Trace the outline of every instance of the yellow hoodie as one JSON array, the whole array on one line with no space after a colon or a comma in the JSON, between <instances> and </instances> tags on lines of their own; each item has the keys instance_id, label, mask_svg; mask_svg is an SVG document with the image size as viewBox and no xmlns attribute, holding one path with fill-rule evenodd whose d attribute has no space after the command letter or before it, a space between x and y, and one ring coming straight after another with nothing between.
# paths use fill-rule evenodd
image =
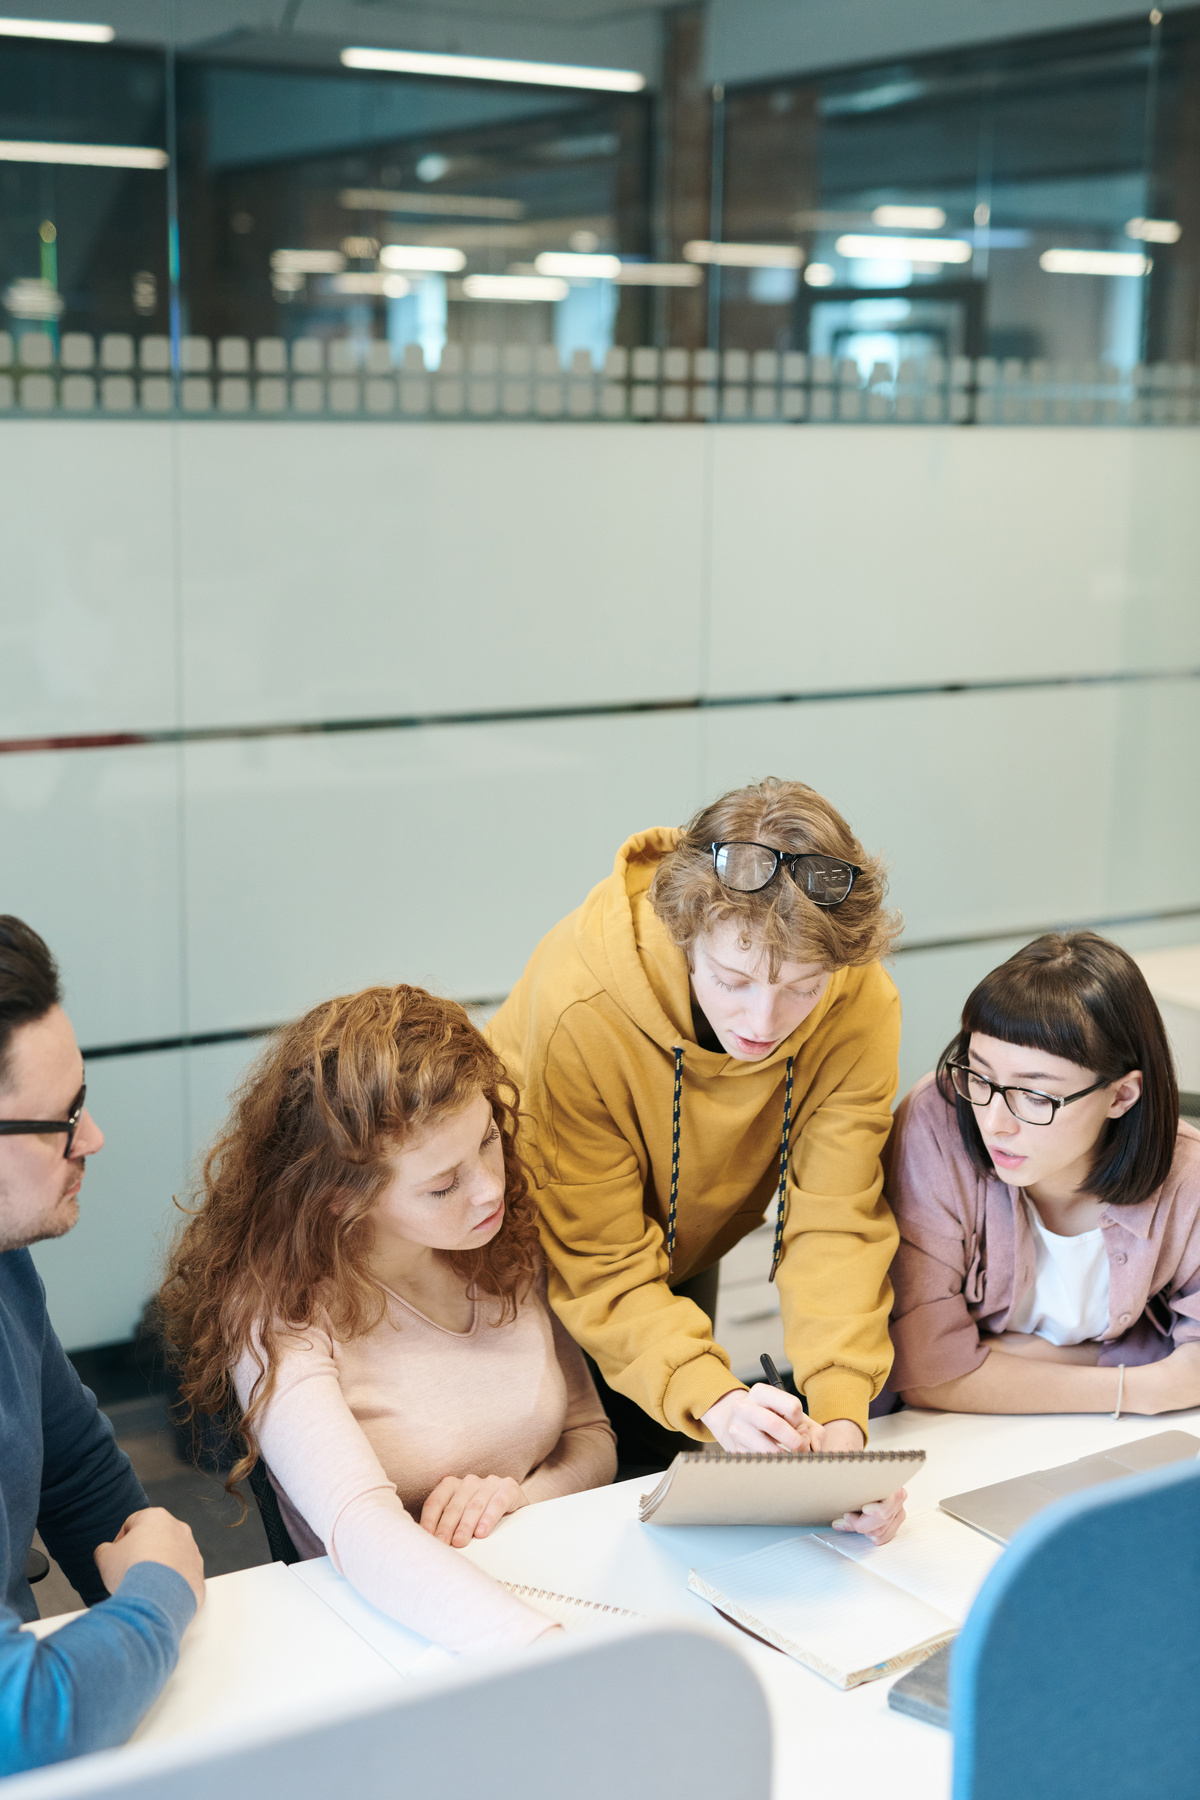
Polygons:
<instances>
[{"instance_id":1,"label":"yellow hoodie","mask_svg":"<svg viewBox=\"0 0 1200 1800\"><path fill-rule=\"evenodd\" d=\"M737 1383L700 1307L670 1291L665 1237L670 1189L675 1046L683 1049L678 1201L672 1281L703 1271L762 1222L777 1190L787 1059L795 1059L783 1253L778 1270L787 1352L815 1419L849 1418L866 1430L867 1407L891 1370L889 1269L898 1233L882 1193L880 1154L888 1135L896 1083L901 1004L881 965L835 971L817 1008L766 1059L745 1063L696 1043L687 962L652 910L648 892L658 861L678 840L675 830L654 829L632 836L617 854L613 873L543 939L487 1033L522 1092L523 1147L539 1200L552 1304L571 1335L594 1357L607 1382L669 1428L709 1440L700 1416Z\"/></svg>"}]
</instances>

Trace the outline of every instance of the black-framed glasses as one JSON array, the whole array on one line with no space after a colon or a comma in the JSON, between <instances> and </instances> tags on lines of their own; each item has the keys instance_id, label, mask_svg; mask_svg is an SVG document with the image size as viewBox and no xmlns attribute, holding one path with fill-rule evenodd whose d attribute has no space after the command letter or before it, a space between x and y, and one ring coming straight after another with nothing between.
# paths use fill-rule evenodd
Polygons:
<instances>
[{"instance_id":1,"label":"black-framed glasses","mask_svg":"<svg viewBox=\"0 0 1200 1800\"><path fill-rule=\"evenodd\" d=\"M1010 1112L1022 1122L1040 1126L1050 1125L1061 1108L1108 1085L1103 1079L1082 1090L1067 1096L1055 1096L1017 1086L1001 1087L967 1065L951 1063L946 1065L956 1093L975 1107L982 1108L989 1105L994 1094L1001 1094Z\"/></svg>"},{"instance_id":2,"label":"black-framed glasses","mask_svg":"<svg viewBox=\"0 0 1200 1800\"><path fill-rule=\"evenodd\" d=\"M845 901L862 869L840 858L820 853L791 853L753 842L732 841L711 844L714 870L722 884L735 891L749 893L761 891L774 879L781 865L785 865L792 878L810 900L821 907L835 907Z\"/></svg>"},{"instance_id":3,"label":"black-framed glasses","mask_svg":"<svg viewBox=\"0 0 1200 1800\"><path fill-rule=\"evenodd\" d=\"M0 1119L0 1135L24 1135L66 1133L65 1158L69 1158L78 1126L85 1108L87 1087L84 1083L73 1101L66 1119L54 1121Z\"/></svg>"}]
</instances>

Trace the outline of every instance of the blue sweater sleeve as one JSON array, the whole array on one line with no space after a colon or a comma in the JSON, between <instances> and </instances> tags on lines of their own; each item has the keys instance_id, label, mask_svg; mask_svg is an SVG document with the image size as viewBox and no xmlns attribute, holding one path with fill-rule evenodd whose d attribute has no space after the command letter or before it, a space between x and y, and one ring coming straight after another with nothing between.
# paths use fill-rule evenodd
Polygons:
<instances>
[{"instance_id":1,"label":"blue sweater sleeve","mask_svg":"<svg viewBox=\"0 0 1200 1800\"><path fill-rule=\"evenodd\" d=\"M90 1605L105 1599L106 1591L93 1561L96 1544L112 1540L129 1514L150 1505L125 1453L117 1446L111 1424L98 1407L94 1395L83 1385L46 1317L44 1327L41 1376L43 1459L38 1528L49 1550L81 1597Z\"/></svg>"},{"instance_id":2,"label":"blue sweater sleeve","mask_svg":"<svg viewBox=\"0 0 1200 1800\"><path fill-rule=\"evenodd\" d=\"M181 1635L196 1612L195 1596L182 1575L160 1563L142 1562L129 1569L113 1596L42 1640L22 1629L16 1612L0 1606L0 1777L124 1743L154 1700L176 1663Z\"/></svg>"}]
</instances>

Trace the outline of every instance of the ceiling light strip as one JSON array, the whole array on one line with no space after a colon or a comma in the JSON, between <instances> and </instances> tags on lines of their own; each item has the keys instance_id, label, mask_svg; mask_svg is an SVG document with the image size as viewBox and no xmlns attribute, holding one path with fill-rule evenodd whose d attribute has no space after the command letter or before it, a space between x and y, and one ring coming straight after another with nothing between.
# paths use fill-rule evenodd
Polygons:
<instances>
[{"instance_id":1,"label":"ceiling light strip","mask_svg":"<svg viewBox=\"0 0 1200 1800\"><path fill-rule=\"evenodd\" d=\"M504 59L349 46L341 52L341 63L347 68L368 71L429 76L454 79L480 80L626 93L640 92L646 87L646 77L638 71Z\"/></svg>"},{"instance_id":2,"label":"ceiling light strip","mask_svg":"<svg viewBox=\"0 0 1200 1800\"><path fill-rule=\"evenodd\" d=\"M0 18L0 36L87 43L109 43L115 36L115 30L111 25L14 18Z\"/></svg>"},{"instance_id":3,"label":"ceiling light strip","mask_svg":"<svg viewBox=\"0 0 1200 1800\"><path fill-rule=\"evenodd\" d=\"M0 162L87 166L155 170L165 169L170 161L166 151L149 147L10 140L0 140Z\"/></svg>"}]
</instances>

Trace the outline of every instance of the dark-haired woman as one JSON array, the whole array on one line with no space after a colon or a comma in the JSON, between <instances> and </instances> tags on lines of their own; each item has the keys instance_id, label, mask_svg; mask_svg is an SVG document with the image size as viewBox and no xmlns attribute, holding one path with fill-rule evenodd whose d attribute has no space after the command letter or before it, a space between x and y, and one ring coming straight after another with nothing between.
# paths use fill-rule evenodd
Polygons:
<instances>
[{"instance_id":1,"label":"dark-haired woman","mask_svg":"<svg viewBox=\"0 0 1200 1800\"><path fill-rule=\"evenodd\" d=\"M894 1387L913 1405L969 1412L1166 1412L1200 1405L1200 1133L1179 1120L1178 1093L1163 1023L1141 972L1125 951L1090 932L1041 936L983 979L965 1003L960 1034L903 1103L886 1157L889 1195L902 1237L893 1270Z\"/></svg>"},{"instance_id":2,"label":"dark-haired woman","mask_svg":"<svg viewBox=\"0 0 1200 1800\"><path fill-rule=\"evenodd\" d=\"M516 1098L500 1062L458 1005L402 985L330 1001L275 1035L239 1095L230 1125L205 1162L203 1193L174 1250L161 1302L183 1365L183 1395L198 1411L221 1415L238 1406L246 1454L231 1474L231 1484L264 1455L288 1528L303 1556L329 1556L362 1595L402 1623L453 1651L487 1651L524 1644L556 1627L453 1552L520 1506L611 1482L616 1464L613 1436L580 1353L546 1306L534 1208L515 1148Z\"/></svg>"}]
</instances>

